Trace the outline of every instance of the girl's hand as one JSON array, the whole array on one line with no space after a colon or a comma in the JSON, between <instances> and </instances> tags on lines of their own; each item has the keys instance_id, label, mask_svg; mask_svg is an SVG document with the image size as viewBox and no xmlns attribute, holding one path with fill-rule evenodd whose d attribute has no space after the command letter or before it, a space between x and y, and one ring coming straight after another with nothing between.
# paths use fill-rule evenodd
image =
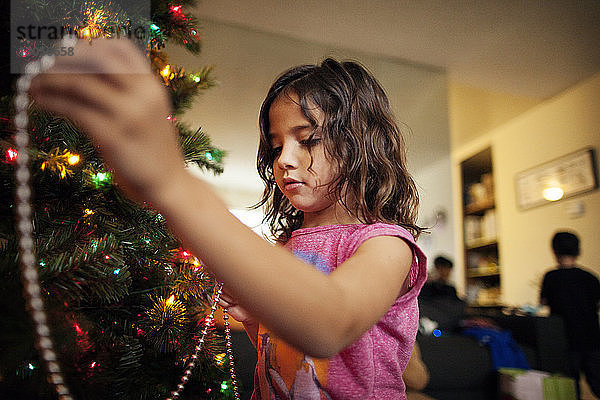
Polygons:
<instances>
[{"instance_id":1,"label":"girl's hand","mask_svg":"<svg viewBox=\"0 0 600 400\"><path fill-rule=\"evenodd\" d=\"M256 323L255 319L242 307L238 304L236 300L232 297L230 293L223 289L219 302L220 307L227 308L228 314L232 317L237 321L242 323L245 325L255 325Z\"/></svg>"},{"instance_id":2,"label":"girl's hand","mask_svg":"<svg viewBox=\"0 0 600 400\"><path fill-rule=\"evenodd\" d=\"M229 315L237 321L242 323L250 340L257 349L258 331L258 321L242 307L237 302L231 295L230 293L223 289L219 302L220 307L227 308Z\"/></svg>"},{"instance_id":3,"label":"girl's hand","mask_svg":"<svg viewBox=\"0 0 600 400\"><path fill-rule=\"evenodd\" d=\"M139 201L159 201L162 196L177 185L185 174L184 163L178 146L176 130L166 118L170 113L170 101L158 77L151 73L148 60L133 43L125 39L101 39L90 42L82 40L75 46L74 56L57 57L55 65L47 72L33 79L30 93L40 107L68 118L88 134L98 147L106 162L114 170L116 180L130 196Z\"/></svg>"}]
</instances>

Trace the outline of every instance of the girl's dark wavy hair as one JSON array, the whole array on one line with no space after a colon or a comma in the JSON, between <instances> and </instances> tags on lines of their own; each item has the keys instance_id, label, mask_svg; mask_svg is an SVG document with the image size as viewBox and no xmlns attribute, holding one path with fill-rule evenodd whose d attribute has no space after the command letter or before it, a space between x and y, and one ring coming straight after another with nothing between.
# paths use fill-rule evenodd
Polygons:
<instances>
[{"instance_id":1,"label":"girl's dark wavy hair","mask_svg":"<svg viewBox=\"0 0 600 400\"><path fill-rule=\"evenodd\" d=\"M265 221L278 242L287 242L293 231L301 227L303 220L303 212L294 208L277 186L274 177L273 164L276 157L270 139L269 112L272 104L280 96L298 95L301 110L315 130L321 128L325 153L340 173L330 186L330 192L339 199L344 208L363 223L383 222L403 226L416 238L422 230L416 223L419 200L416 185L407 170L404 139L390 109L388 98L378 81L360 64L350 61L341 62L328 58L319 65L304 65L291 68L276 79L262 104L259 117L260 141L257 157L258 172L265 184L262 198L254 207L265 206ZM324 120L320 128L313 112L316 105L324 113Z\"/></svg>"}]
</instances>

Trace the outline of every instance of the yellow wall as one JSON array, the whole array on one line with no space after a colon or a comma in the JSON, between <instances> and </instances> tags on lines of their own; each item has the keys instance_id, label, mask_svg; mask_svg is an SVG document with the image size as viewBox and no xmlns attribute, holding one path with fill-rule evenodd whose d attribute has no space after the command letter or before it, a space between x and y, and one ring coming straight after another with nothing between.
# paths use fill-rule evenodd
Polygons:
<instances>
[{"instance_id":1,"label":"yellow wall","mask_svg":"<svg viewBox=\"0 0 600 400\"><path fill-rule=\"evenodd\" d=\"M517 173L545 162L586 147L593 147L596 151L600 151L600 72L594 76L557 96L534 106L529 106L533 100L506 97L508 103L501 106L498 112L514 111L521 107L530 108L520 115L497 126L485 126L489 121L475 113L470 120L468 106L473 104L473 99L462 97L472 95L475 91L451 84L449 95L453 174L455 215L460 216L460 193L458 167L461 160L488 146L492 145L497 214L497 218L503 297L504 303L512 305L537 304L539 287L544 272L555 265L550 248L550 239L557 229L572 229L579 233L582 247L581 263L600 276L600 191L596 190L582 195L524 211L518 209L516 204L515 177ZM584 206L585 213L579 217L570 217L567 210L575 204ZM462 233L458 227L457 238L457 265L462 265L461 249ZM470 132L461 131L467 127L485 132L477 137L470 137ZM464 283L464 276L456 276L457 283ZM498 96L487 96L497 101L502 99Z\"/></svg>"},{"instance_id":2,"label":"yellow wall","mask_svg":"<svg viewBox=\"0 0 600 400\"><path fill-rule=\"evenodd\" d=\"M452 132L451 141L453 147L458 148L468 143L472 140L486 133L523 113L539 103L538 99L522 97L503 93L499 93L450 82L448 86L450 127Z\"/></svg>"}]
</instances>

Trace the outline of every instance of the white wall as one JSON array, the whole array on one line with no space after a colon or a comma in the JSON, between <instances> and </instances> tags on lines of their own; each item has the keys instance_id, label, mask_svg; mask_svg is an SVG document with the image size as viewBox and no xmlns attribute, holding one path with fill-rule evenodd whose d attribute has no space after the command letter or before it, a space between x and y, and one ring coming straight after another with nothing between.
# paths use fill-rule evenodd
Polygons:
<instances>
[{"instance_id":1,"label":"white wall","mask_svg":"<svg viewBox=\"0 0 600 400\"><path fill-rule=\"evenodd\" d=\"M224 174L216 177L204 176L211 182L230 207L237 208L248 206L259 199L263 187L256 173L255 158L258 141L258 109L274 78L293 65L318 62L326 56L358 60L370 69L386 89L397 119L408 126L406 134L409 166L421 188L424 215L450 197L446 186L450 181L450 168L439 163L449 155L449 138L446 87L446 77L443 72L378 57L325 46L209 20L201 20L201 33L203 49L199 57L190 55L176 45L166 49L173 64L182 65L191 72L202 65L215 65L215 75L220 85L204 93L181 119L195 127L201 125L216 145L227 151ZM447 248L446 243L452 240L452 229L438 230L432 237L438 247Z\"/></svg>"},{"instance_id":2,"label":"white wall","mask_svg":"<svg viewBox=\"0 0 600 400\"><path fill-rule=\"evenodd\" d=\"M424 233L419 240L420 245L428 257L428 264L430 271L433 265L433 259L440 254L454 260L454 251L455 247L454 238L455 227L454 212L452 205L452 183L448 176L451 167L450 154L415 172L414 179L418 182L421 204L419 214L419 225L428 228L429 233ZM458 268L454 268L451 279L456 285L457 281L456 276Z\"/></svg>"},{"instance_id":3,"label":"white wall","mask_svg":"<svg viewBox=\"0 0 600 400\"><path fill-rule=\"evenodd\" d=\"M500 258L500 266L502 270L502 283L503 301L508 304L519 305L526 303L537 304L541 279L545 271L555 266L550 246L551 237L558 229L570 229L578 232L581 240L582 252L579 262L600 276L600 247L597 242L600 235L600 191L598 190L531 209L519 210L516 203L515 177L519 172L586 147L592 147L600 151L600 72L594 76L559 95L532 108L528 111L467 144L452 150L453 168L456 176L460 161L484 147L492 145ZM572 217L568 211L573 204L580 204L586 210L582 216ZM455 183L455 212L460 211L459 186ZM460 242L460 230L456 235Z\"/></svg>"}]
</instances>

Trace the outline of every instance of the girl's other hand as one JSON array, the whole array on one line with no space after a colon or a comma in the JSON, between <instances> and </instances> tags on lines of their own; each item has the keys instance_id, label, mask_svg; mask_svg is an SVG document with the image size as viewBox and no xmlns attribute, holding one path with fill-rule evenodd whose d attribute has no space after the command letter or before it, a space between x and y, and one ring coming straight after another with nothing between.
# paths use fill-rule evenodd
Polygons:
<instances>
[{"instance_id":1,"label":"girl's other hand","mask_svg":"<svg viewBox=\"0 0 600 400\"><path fill-rule=\"evenodd\" d=\"M55 65L47 72L34 78L29 92L40 107L68 118L86 133L95 142L109 167L114 170L116 180L129 195L139 201L159 202L162 195L175 188L186 175L183 159L178 146L176 130L167 119L171 109L169 98L159 78L151 72L149 61L133 43L126 39L101 39L90 42L83 40L76 44L73 56L57 57Z\"/></svg>"},{"instance_id":2,"label":"girl's other hand","mask_svg":"<svg viewBox=\"0 0 600 400\"><path fill-rule=\"evenodd\" d=\"M236 300L232 297L230 293L223 289L219 302L219 306L223 307L228 309L228 314L232 317L237 321L242 323L245 325L252 325L256 324L255 319L242 307L238 304Z\"/></svg>"},{"instance_id":3,"label":"girl's other hand","mask_svg":"<svg viewBox=\"0 0 600 400\"><path fill-rule=\"evenodd\" d=\"M257 349L258 331L258 321L243 308L237 302L233 296L224 289L220 297L219 304L222 308L227 308L229 315L237 321L242 323L250 340Z\"/></svg>"}]
</instances>

